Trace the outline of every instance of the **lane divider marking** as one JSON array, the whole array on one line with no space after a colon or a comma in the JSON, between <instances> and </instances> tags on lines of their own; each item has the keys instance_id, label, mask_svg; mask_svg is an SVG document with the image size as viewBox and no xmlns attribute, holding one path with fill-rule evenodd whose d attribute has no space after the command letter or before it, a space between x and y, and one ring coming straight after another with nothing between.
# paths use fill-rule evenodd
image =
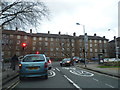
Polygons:
<instances>
[{"instance_id":1,"label":"lane divider marking","mask_svg":"<svg viewBox=\"0 0 120 90\"><path fill-rule=\"evenodd\" d=\"M56 70L60 72L60 71L57 67Z\"/></svg>"},{"instance_id":2,"label":"lane divider marking","mask_svg":"<svg viewBox=\"0 0 120 90\"><path fill-rule=\"evenodd\" d=\"M112 88L114 88L112 85L106 84L104 84Z\"/></svg>"},{"instance_id":3,"label":"lane divider marking","mask_svg":"<svg viewBox=\"0 0 120 90\"><path fill-rule=\"evenodd\" d=\"M83 90L81 88L70 79L65 75L63 76L72 84L79 90Z\"/></svg>"},{"instance_id":4,"label":"lane divider marking","mask_svg":"<svg viewBox=\"0 0 120 90\"><path fill-rule=\"evenodd\" d=\"M98 82L99 80L94 78L92 79Z\"/></svg>"}]
</instances>

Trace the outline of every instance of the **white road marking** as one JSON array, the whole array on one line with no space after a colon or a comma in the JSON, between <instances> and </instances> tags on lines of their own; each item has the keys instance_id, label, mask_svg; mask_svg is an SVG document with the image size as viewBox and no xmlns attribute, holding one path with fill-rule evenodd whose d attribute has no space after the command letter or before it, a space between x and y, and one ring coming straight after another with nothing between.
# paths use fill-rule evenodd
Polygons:
<instances>
[{"instance_id":1,"label":"white road marking","mask_svg":"<svg viewBox=\"0 0 120 90\"><path fill-rule=\"evenodd\" d=\"M70 79L65 75L64 76L65 78L78 89L81 90L83 90L81 88Z\"/></svg>"},{"instance_id":2,"label":"white road marking","mask_svg":"<svg viewBox=\"0 0 120 90\"><path fill-rule=\"evenodd\" d=\"M53 77L57 74L55 72L51 70L51 71L49 72L53 74L50 76L47 77Z\"/></svg>"},{"instance_id":3,"label":"white road marking","mask_svg":"<svg viewBox=\"0 0 120 90\"><path fill-rule=\"evenodd\" d=\"M114 88L112 85L106 84L104 84L112 88Z\"/></svg>"},{"instance_id":4,"label":"white road marking","mask_svg":"<svg viewBox=\"0 0 120 90\"><path fill-rule=\"evenodd\" d=\"M4 90L10 89L8 90L12 90L12 88L13 88L21 82L17 81L11 85Z\"/></svg>"},{"instance_id":5,"label":"white road marking","mask_svg":"<svg viewBox=\"0 0 120 90\"><path fill-rule=\"evenodd\" d=\"M118 79L120 78L116 77L104 74L97 72L89 70L86 71L88 71L92 72L96 74L103 75L114 79ZM87 69L84 69L79 67L75 67L77 68L81 68L79 69L85 70Z\"/></svg>"},{"instance_id":6,"label":"white road marking","mask_svg":"<svg viewBox=\"0 0 120 90\"><path fill-rule=\"evenodd\" d=\"M98 80L94 78L92 79L98 82L100 80Z\"/></svg>"},{"instance_id":7,"label":"white road marking","mask_svg":"<svg viewBox=\"0 0 120 90\"><path fill-rule=\"evenodd\" d=\"M92 73L80 70L81 71L75 70L70 70L70 72L76 75L82 76L91 77L95 75L93 74Z\"/></svg>"},{"instance_id":8,"label":"white road marking","mask_svg":"<svg viewBox=\"0 0 120 90\"><path fill-rule=\"evenodd\" d=\"M60 72L60 71L57 67L56 70Z\"/></svg>"}]
</instances>

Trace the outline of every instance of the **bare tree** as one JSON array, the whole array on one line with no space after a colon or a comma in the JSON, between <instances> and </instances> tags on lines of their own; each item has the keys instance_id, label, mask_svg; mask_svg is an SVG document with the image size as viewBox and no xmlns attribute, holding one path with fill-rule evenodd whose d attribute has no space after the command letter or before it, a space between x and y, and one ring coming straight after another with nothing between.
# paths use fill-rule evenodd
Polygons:
<instances>
[{"instance_id":1,"label":"bare tree","mask_svg":"<svg viewBox=\"0 0 120 90\"><path fill-rule=\"evenodd\" d=\"M8 27L13 29L14 28L18 27L21 28L26 28L26 26L36 26L34 27L38 26L43 18L44 17L48 17L49 13L49 10L48 9L43 2L39 1L34 1L36 0L28 2L27 2L24 0L25 1L21 0L14 0L10 2L5 2L7 1L3 0L1 1L0 2L0 3L2 7L0 11L0 21L1 21L0 23L3 28L8 28Z\"/></svg>"}]
</instances>

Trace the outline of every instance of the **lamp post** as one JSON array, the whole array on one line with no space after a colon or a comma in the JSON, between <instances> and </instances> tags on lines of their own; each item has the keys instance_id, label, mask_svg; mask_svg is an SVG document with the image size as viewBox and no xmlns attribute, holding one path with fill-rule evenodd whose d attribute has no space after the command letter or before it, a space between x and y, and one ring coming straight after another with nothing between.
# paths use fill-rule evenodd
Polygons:
<instances>
[{"instance_id":1,"label":"lamp post","mask_svg":"<svg viewBox=\"0 0 120 90\"><path fill-rule=\"evenodd\" d=\"M87 67L86 62L86 57L87 51L88 39L87 34L85 32L85 25L79 24L81 23L76 23L76 25L82 25L83 27L84 39L84 51L83 49L84 55L84 60L85 64L84 62L85 66L86 67Z\"/></svg>"},{"instance_id":2,"label":"lamp post","mask_svg":"<svg viewBox=\"0 0 120 90\"><path fill-rule=\"evenodd\" d=\"M116 36L114 36L115 44L115 53L117 61L118 59L118 48L120 47L117 47L117 40ZM108 29L109 32L111 29Z\"/></svg>"}]
</instances>

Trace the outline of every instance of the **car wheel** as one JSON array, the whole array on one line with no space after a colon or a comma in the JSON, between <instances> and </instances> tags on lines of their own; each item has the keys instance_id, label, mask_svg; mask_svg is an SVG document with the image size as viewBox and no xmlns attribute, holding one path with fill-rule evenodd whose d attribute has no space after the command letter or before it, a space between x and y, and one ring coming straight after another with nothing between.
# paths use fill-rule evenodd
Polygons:
<instances>
[{"instance_id":1,"label":"car wheel","mask_svg":"<svg viewBox=\"0 0 120 90\"><path fill-rule=\"evenodd\" d=\"M59 65L62 67L62 64Z\"/></svg>"},{"instance_id":2,"label":"car wheel","mask_svg":"<svg viewBox=\"0 0 120 90\"><path fill-rule=\"evenodd\" d=\"M45 75L45 79L48 79L48 75Z\"/></svg>"}]
</instances>

